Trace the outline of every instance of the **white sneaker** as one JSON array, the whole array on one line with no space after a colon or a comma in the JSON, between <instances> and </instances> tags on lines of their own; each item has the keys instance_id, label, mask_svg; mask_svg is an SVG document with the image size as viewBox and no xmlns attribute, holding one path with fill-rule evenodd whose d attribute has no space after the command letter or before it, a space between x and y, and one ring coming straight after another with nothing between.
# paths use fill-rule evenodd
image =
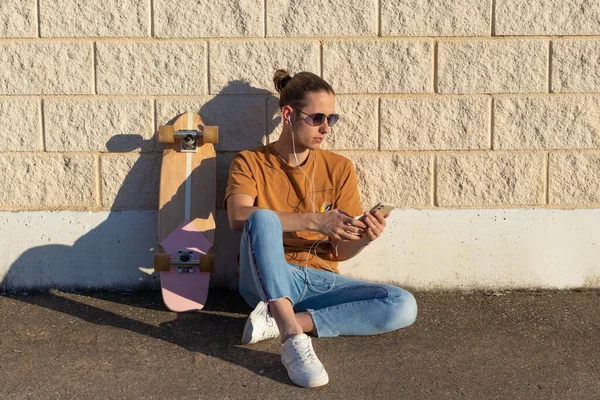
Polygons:
<instances>
[{"instance_id":1,"label":"white sneaker","mask_svg":"<svg viewBox=\"0 0 600 400\"><path fill-rule=\"evenodd\" d=\"M242 338L242 344L252 344L264 340L279 337L279 330L275 320L268 311L267 303L260 301L248 318L245 325Z\"/></svg>"},{"instance_id":2,"label":"white sneaker","mask_svg":"<svg viewBox=\"0 0 600 400\"><path fill-rule=\"evenodd\" d=\"M303 333L297 334L289 338L282 346L281 359L283 364L286 368L290 379L297 385L304 387L317 387L322 386L328 383L329 377L322 364L315 354L310 337Z\"/></svg>"}]
</instances>

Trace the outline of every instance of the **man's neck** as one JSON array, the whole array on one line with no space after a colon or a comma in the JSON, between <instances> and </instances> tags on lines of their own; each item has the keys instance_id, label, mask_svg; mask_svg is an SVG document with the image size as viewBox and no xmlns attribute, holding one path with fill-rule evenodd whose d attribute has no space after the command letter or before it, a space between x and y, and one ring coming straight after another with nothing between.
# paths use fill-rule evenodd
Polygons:
<instances>
[{"instance_id":1,"label":"man's neck","mask_svg":"<svg viewBox=\"0 0 600 400\"><path fill-rule=\"evenodd\" d=\"M305 148L302 152L296 152L296 157L294 154L293 147L291 143L287 143L281 139L274 143L274 149L278 156L290 166L295 167L299 164L301 166L305 163L309 156L310 150Z\"/></svg>"}]
</instances>

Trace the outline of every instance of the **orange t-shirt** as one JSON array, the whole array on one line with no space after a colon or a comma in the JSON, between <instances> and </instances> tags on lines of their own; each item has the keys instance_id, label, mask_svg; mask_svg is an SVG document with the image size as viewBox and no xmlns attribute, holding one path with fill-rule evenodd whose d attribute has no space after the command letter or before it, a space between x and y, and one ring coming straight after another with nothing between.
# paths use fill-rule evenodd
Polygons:
<instances>
[{"instance_id":1,"label":"orange t-shirt","mask_svg":"<svg viewBox=\"0 0 600 400\"><path fill-rule=\"evenodd\" d=\"M331 206L331 209L340 209L352 216L362 215L363 211L361 206L355 172L352 162L343 156L324 150L311 151L302 168L289 166L274 150L274 143L251 150L240 151L234 158L230 166L228 184L225 196L225 204L229 196L235 194L246 194L253 198L255 207L269 209L274 211L300 213L319 212L322 205ZM283 232L284 249L288 263L320 269L339 271L331 253L331 247L326 236L313 231ZM314 248L308 252L320 239L325 241ZM314 190L309 180L307 176L314 182Z\"/></svg>"}]
</instances>

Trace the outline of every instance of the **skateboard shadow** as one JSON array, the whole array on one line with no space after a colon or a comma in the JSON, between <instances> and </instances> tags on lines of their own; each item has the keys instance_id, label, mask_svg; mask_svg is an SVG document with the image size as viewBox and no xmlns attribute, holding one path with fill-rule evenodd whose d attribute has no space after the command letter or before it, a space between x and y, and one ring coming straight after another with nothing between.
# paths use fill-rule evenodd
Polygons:
<instances>
[{"instance_id":1,"label":"skateboard shadow","mask_svg":"<svg viewBox=\"0 0 600 400\"><path fill-rule=\"evenodd\" d=\"M37 246L26 250L11 265L0 283L0 292L47 291L42 295L18 296L22 301L71 315L96 324L113 326L176 344L190 351L199 352L242 366L256 373L284 383L289 383L280 363L279 355L238 346L246 316L250 310L238 293L231 293L227 298L235 298L234 304L221 304L213 291L217 285L232 288L226 277L236 271L240 235L230 230L227 219L222 207L229 164L237 151L258 146L268 141L273 131L280 124L276 98L267 90L251 87L247 82L233 81L217 95L205 102L198 101L197 108L189 110L191 100L181 100L187 109L179 109L173 113L178 115L186 111L199 111L207 125L217 125L220 129L220 143L217 147L217 208L215 238L217 270L211 277L211 289L206 307L202 312L190 314L173 314L174 318L167 326L153 326L62 296L61 292L104 290L152 289L152 301L143 301L149 294L138 295L135 291L123 301L111 295L103 297L108 301L123 302L133 307L156 309L168 312L162 303L158 273L152 273L153 256L157 248L157 216L160 166L162 159L156 131L150 140L139 134L115 133L106 144L107 153L128 153L142 151L138 157L126 158L131 164L112 200L103 194L102 202L112 202L108 208L108 214L99 216L96 224L87 219L82 222L64 213L51 213L43 218L56 218L56 224L66 229L65 225L81 223L96 226L69 244L53 244ZM257 109L265 122L255 131L247 128L244 115L251 119ZM102 167L102 174L122 172L122 168L107 162ZM245 314L239 318L217 314L223 310ZM27 215L16 223L28 225ZM231 115L237 115L237 122L231 123ZM98 294L88 293L88 297L102 297ZM238 132L243 132L244 140L239 140ZM86 218L92 218L99 213L89 213ZM112 155L101 155L101 165L104 159ZM55 288L54 292L47 292L48 287ZM192 173L202 173L202 167ZM103 188L105 182L96 182ZM177 191L185 190L183 184ZM178 116L173 114L171 122Z\"/></svg>"}]
</instances>

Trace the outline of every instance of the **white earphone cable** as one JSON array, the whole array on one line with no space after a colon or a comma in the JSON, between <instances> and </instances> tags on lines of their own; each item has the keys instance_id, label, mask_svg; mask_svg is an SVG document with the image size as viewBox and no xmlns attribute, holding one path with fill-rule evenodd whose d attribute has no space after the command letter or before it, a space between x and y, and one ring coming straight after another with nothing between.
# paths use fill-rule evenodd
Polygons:
<instances>
[{"instance_id":1,"label":"white earphone cable","mask_svg":"<svg viewBox=\"0 0 600 400\"><path fill-rule=\"evenodd\" d=\"M308 285L316 292L321 293L326 293L330 291L334 288L336 280L336 272L322 259L317 255L318 246L322 243L331 242L327 239L320 239L312 244L308 252L305 267L305 274ZM310 281L308 270L308 262L312 251L318 262L333 274L333 281L331 287L325 291L321 291L315 288ZM290 124L292 136L292 142L293 152L297 166L303 173L310 184L310 189L309 199L311 206L311 212L315 213L316 209L314 201L316 195L315 193L314 176L316 169L316 160L317 156L315 151L313 155L313 163L312 180L300 165L295 149L295 141L293 124L292 124L291 119L288 114L288 120ZM335 253L337 257L337 249L339 242L335 246Z\"/></svg>"}]
</instances>

